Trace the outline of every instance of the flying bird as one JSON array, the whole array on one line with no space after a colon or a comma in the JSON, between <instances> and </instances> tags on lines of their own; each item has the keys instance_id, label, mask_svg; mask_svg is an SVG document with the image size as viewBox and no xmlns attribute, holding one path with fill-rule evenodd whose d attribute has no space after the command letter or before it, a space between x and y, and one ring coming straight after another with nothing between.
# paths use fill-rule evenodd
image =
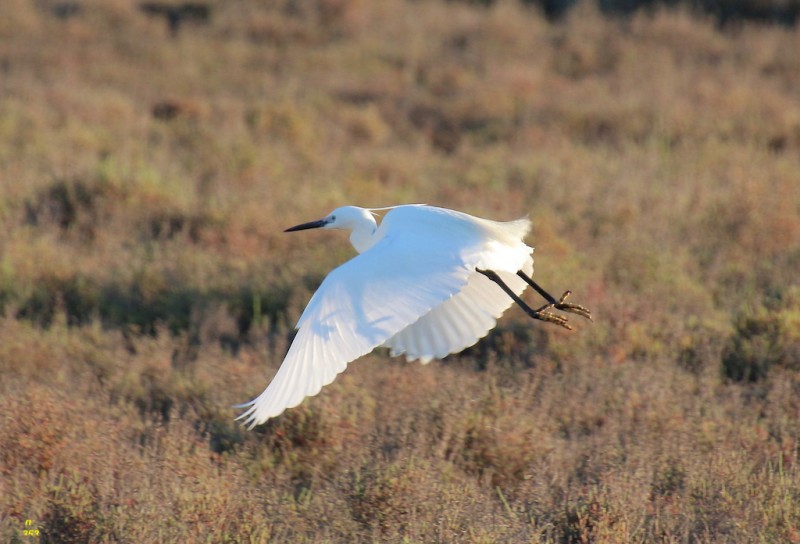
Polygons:
<instances>
[{"instance_id":1,"label":"flying bird","mask_svg":"<svg viewBox=\"0 0 800 544\"><path fill-rule=\"evenodd\" d=\"M389 208L340 207L322 219L290 227L285 233L316 228L349 230L351 243L359 254L330 272L312 297L297 324L298 331L279 369L269 385L256 399L236 407L247 409L237 418L251 429L316 394L346 368L347 364L381 346L389 348L392 356L405 355L408 361L419 360L423 363L462 351L487 335L503 312L515 302L531 317L570 329L567 319L550 311L556 309L591 319L590 310L567 301L571 291L566 291L558 301L530 278L533 273L532 249L522 241L530 229L529 219L498 222L447 209L423 205L402 205ZM529 285L547 302L534 310L519 297ZM373 212L388 210L379 226Z\"/></svg>"}]
</instances>

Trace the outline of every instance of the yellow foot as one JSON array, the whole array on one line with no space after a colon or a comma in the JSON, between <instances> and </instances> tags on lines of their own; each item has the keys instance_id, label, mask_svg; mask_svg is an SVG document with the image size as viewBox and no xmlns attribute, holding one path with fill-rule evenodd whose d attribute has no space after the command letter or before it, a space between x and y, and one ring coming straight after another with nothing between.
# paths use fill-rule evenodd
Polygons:
<instances>
[{"instance_id":1,"label":"yellow foot","mask_svg":"<svg viewBox=\"0 0 800 544\"><path fill-rule=\"evenodd\" d=\"M535 311L535 318L543 321L552 323L572 331L572 327L568 324L568 320L564 317L545 311L554 306L549 304Z\"/></svg>"},{"instance_id":2,"label":"yellow foot","mask_svg":"<svg viewBox=\"0 0 800 544\"><path fill-rule=\"evenodd\" d=\"M581 305L566 302L566 299L571 295L571 291L566 291L557 303L553 305L556 309L576 314L586 318L592 321L590 310Z\"/></svg>"}]
</instances>

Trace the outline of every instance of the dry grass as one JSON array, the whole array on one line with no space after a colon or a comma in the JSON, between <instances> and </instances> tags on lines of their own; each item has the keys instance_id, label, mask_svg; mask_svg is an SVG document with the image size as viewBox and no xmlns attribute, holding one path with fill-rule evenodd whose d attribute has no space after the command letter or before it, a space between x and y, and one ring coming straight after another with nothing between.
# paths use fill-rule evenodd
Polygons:
<instances>
[{"instance_id":1,"label":"dry grass","mask_svg":"<svg viewBox=\"0 0 800 544\"><path fill-rule=\"evenodd\" d=\"M172 37L162 20L146 17L133 2L88 0L67 20L54 16L51 2L12 1L0 25L0 379L0 540L54 542L800 542L800 282L800 63L798 30L750 25L718 31L712 21L667 11L608 21L584 4L555 26L512 0L486 8L466 3L384 1L214 2L210 23L187 23ZM513 309L483 343L443 362L410 366L379 351L357 362L322 394L251 433L233 423L233 405L259 393L281 361L299 312L327 270L352 254L344 238L335 234L282 235L283 227L316 217L345 202L371 206L424 201L503 220L531 214L539 281L553 291L570 288L597 318L570 335L532 322ZM24 536L26 519L41 536Z\"/></svg>"}]
</instances>

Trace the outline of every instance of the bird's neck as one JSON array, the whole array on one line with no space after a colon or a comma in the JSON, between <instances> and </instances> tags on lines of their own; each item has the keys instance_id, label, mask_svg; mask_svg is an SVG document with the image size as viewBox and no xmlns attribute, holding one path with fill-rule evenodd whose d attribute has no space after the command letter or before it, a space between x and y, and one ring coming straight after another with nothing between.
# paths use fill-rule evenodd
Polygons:
<instances>
[{"instance_id":1,"label":"bird's neck","mask_svg":"<svg viewBox=\"0 0 800 544\"><path fill-rule=\"evenodd\" d=\"M371 214L367 214L352 231L349 238L351 243L358 253L362 253L368 249L374 244L376 240L374 235L377 229L377 224L374 218Z\"/></svg>"}]
</instances>

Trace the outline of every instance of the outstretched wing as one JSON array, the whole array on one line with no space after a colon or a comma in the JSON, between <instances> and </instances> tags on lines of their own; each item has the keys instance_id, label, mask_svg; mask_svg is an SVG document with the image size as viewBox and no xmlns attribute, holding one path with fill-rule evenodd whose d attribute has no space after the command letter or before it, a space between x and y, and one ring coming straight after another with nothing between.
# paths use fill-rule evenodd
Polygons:
<instances>
[{"instance_id":1,"label":"outstretched wing","mask_svg":"<svg viewBox=\"0 0 800 544\"><path fill-rule=\"evenodd\" d=\"M420 359L424 363L462 350L474 344L495 326L496 321L513 302L496 283L472 270L468 281L462 290L386 341L384 345L390 348L392 355L405 354L408 360ZM479 267L493 270L519 296L528 286L516 273L520 269L530 276L533 272L532 248L522 242L530 227L530 221L526 219L508 222L496 222L467 216L451 210L439 210L455 221L467 220L478 226L486 232L481 250Z\"/></svg>"},{"instance_id":2,"label":"outstretched wing","mask_svg":"<svg viewBox=\"0 0 800 544\"><path fill-rule=\"evenodd\" d=\"M242 406L248 409L239 417L251 428L301 403L305 397L315 395L345 369L348 363L368 353L460 291L467 282L479 259L480 239L469 228L459 235L450 231L447 236L432 234L420 238L420 232L411 227L388 232L370 249L335 269L326 277L298 321L298 332L279 370L265 391L254 400Z\"/></svg>"}]
</instances>

